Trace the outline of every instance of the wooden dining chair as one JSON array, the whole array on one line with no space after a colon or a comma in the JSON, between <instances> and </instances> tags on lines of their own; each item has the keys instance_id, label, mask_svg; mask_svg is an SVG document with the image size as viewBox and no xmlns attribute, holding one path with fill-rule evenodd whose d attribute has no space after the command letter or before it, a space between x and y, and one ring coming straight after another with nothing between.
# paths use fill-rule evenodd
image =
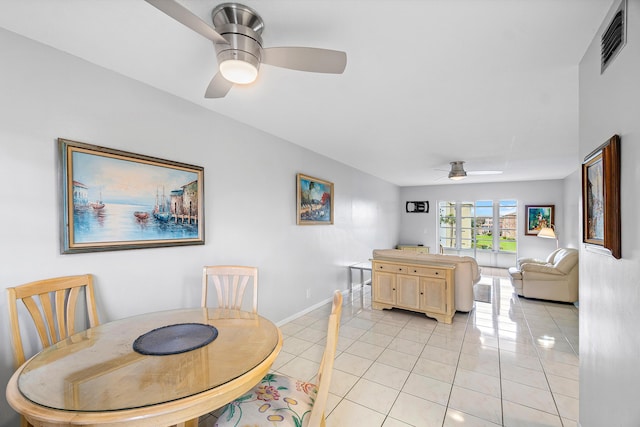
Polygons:
<instances>
[{"instance_id":1,"label":"wooden dining chair","mask_svg":"<svg viewBox=\"0 0 640 427\"><path fill-rule=\"evenodd\" d=\"M76 324L78 299L82 289L85 293L86 309L90 327L98 326L99 321L96 309L92 275L87 275L70 276L41 280L14 287L7 288L10 322L15 368L19 368L25 361L25 354L20 326L17 301L21 300L31 316L39 337L41 347L45 348L75 333ZM21 426L29 426L27 420L21 417Z\"/></svg>"},{"instance_id":2,"label":"wooden dining chair","mask_svg":"<svg viewBox=\"0 0 640 427\"><path fill-rule=\"evenodd\" d=\"M253 294L252 309L253 313L257 313L258 271L257 267L239 266L205 266L203 270L202 287L202 298L201 307L207 307L207 299L209 283L212 282L216 291L218 306L222 308L241 309L246 289L250 281L253 288Z\"/></svg>"},{"instance_id":3,"label":"wooden dining chair","mask_svg":"<svg viewBox=\"0 0 640 427\"><path fill-rule=\"evenodd\" d=\"M249 392L227 405L220 414L215 427L227 427L243 425L270 427L274 425L285 427L325 427L325 409L328 397L338 338L343 299L341 291L335 291L331 313L329 317L327 338L324 352L316 379L316 384L294 379L287 376L271 373L267 375Z\"/></svg>"}]
</instances>

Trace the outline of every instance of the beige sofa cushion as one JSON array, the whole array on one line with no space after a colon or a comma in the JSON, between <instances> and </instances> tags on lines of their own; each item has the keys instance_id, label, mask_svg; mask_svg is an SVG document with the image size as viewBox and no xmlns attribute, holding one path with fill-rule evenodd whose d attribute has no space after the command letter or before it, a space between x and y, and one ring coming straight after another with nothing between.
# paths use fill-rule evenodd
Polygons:
<instances>
[{"instance_id":1,"label":"beige sofa cushion","mask_svg":"<svg viewBox=\"0 0 640 427\"><path fill-rule=\"evenodd\" d=\"M456 267L454 271L454 291L455 306L456 310L467 312L473 309L474 303L473 285L480 280L480 270L475 259L467 256L444 255L438 254L421 254L413 252L393 249L378 249L373 251L373 258L377 260L388 260L397 262L420 263L432 265L443 264L453 265Z\"/></svg>"}]
</instances>

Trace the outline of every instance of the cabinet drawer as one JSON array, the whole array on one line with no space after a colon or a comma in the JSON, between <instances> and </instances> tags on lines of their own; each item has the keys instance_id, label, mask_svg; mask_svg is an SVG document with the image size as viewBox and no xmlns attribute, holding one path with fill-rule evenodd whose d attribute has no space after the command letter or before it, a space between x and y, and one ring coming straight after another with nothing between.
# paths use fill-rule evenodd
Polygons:
<instances>
[{"instance_id":1,"label":"cabinet drawer","mask_svg":"<svg viewBox=\"0 0 640 427\"><path fill-rule=\"evenodd\" d=\"M385 263L375 262L374 265L374 270L376 271L380 271L398 273L405 273L408 271L408 267L403 265L393 264L389 263Z\"/></svg>"},{"instance_id":2,"label":"cabinet drawer","mask_svg":"<svg viewBox=\"0 0 640 427\"><path fill-rule=\"evenodd\" d=\"M408 273L414 275L445 278L447 269L436 268L432 267L423 267L409 266L408 269Z\"/></svg>"}]
</instances>

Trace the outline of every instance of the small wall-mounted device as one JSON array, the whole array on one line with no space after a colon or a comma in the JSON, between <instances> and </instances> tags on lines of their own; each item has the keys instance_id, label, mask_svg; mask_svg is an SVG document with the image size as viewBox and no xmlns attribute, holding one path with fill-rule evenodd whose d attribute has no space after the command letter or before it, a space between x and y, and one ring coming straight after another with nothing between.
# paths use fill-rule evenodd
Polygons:
<instances>
[{"instance_id":1,"label":"small wall-mounted device","mask_svg":"<svg viewBox=\"0 0 640 427\"><path fill-rule=\"evenodd\" d=\"M409 213L428 213L429 211L429 202L427 201L407 201L406 204L406 212Z\"/></svg>"}]
</instances>

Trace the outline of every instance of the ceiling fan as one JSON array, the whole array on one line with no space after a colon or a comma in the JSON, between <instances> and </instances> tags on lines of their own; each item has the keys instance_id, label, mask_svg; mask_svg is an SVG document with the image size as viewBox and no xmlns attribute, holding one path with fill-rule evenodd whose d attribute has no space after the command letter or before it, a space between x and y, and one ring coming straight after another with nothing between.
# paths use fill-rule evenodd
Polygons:
<instances>
[{"instance_id":1,"label":"ceiling fan","mask_svg":"<svg viewBox=\"0 0 640 427\"><path fill-rule=\"evenodd\" d=\"M466 163L463 161L450 161L451 168L448 174L448 178L452 180L461 180L465 178L469 175L487 175L502 174L502 171L494 170L483 170L469 171L465 171L463 164Z\"/></svg>"},{"instance_id":2,"label":"ceiling fan","mask_svg":"<svg viewBox=\"0 0 640 427\"><path fill-rule=\"evenodd\" d=\"M247 6L237 3L224 3L217 6L212 10L213 27L174 0L144 0L179 22L213 42L216 50L219 70L214 76L205 92L205 98L223 98L235 84L247 84L256 80L260 64L264 64L301 71L324 73L342 74L346 66L346 53L341 51L306 47L281 47L263 48L261 34L264 28L264 22L257 12Z\"/></svg>"}]
</instances>

